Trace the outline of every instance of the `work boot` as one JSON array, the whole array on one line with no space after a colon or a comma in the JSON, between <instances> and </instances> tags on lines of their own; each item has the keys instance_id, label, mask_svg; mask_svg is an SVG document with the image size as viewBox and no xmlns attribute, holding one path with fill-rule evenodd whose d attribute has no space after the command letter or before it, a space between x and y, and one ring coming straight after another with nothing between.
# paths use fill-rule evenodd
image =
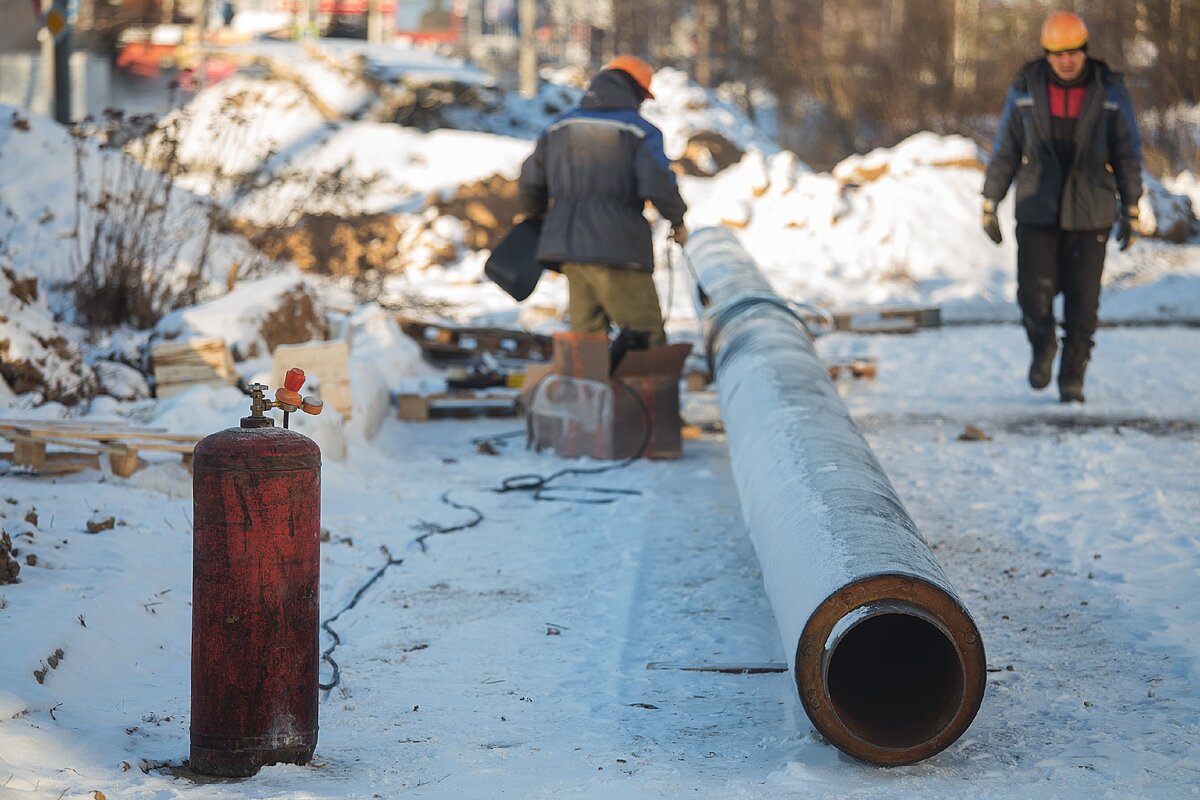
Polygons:
<instances>
[{"instance_id":1,"label":"work boot","mask_svg":"<svg viewBox=\"0 0 1200 800\"><path fill-rule=\"evenodd\" d=\"M1065 340L1059 370L1058 383L1060 398L1060 402L1067 403L1073 402L1084 403L1085 399L1083 392L1084 375L1090 354L1090 346L1081 346L1069 340Z\"/></svg>"},{"instance_id":2,"label":"work boot","mask_svg":"<svg viewBox=\"0 0 1200 800\"><path fill-rule=\"evenodd\" d=\"M1028 376L1030 386L1036 390L1044 389L1050 382L1052 375L1054 360L1058 348L1055 340L1052 336L1046 342L1033 345L1033 354Z\"/></svg>"}]
</instances>

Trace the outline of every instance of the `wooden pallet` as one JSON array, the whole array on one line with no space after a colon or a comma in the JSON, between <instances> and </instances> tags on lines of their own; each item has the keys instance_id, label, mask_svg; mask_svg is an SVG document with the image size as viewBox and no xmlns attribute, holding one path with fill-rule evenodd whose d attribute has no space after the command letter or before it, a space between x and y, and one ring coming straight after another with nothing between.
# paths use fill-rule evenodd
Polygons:
<instances>
[{"instance_id":1,"label":"wooden pallet","mask_svg":"<svg viewBox=\"0 0 1200 800\"><path fill-rule=\"evenodd\" d=\"M921 308L873 308L836 311L832 313L835 330L862 333L911 333L920 328L941 326L940 307L923 307Z\"/></svg>"},{"instance_id":2,"label":"wooden pallet","mask_svg":"<svg viewBox=\"0 0 1200 800\"><path fill-rule=\"evenodd\" d=\"M143 452L168 452L180 454L185 465L190 469L194 446L203 436L191 434L170 434L157 429L143 429L117 424L110 425L97 423L3 420L0 424L0 436L12 442L14 446L8 457L11 465L41 474L69 472L98 467L104 458L114 475L126 478L146 463L138 457ZM56 447L55 451L48 451L47 447Z\"/></svg>"},{"instance_id":3,"label":"wooden pallet","mask_svg":"<svg viewBox=\"0 0 1200 800\"><path fill-rule=\"evenodd\" d=\"M232 357L224 339L218 338L197 338L181 341L161 342L150 348L155 380L155 395L161 400L182 392L197 385L223 386L236 384L238 378Z\"/></svg>"},{"instance_id":4,"label":"wooden pallet","mask_svg":"<svg viewBox=\"0 0 1200 800\"><path fill-rule=\"evenodd\" d=\"M856 379L874 379L877 375L877 365L874 357L870 357L831 363L826 365L829 376L833 381L844 375Z\"/></svg>"},{"instance_id":5,"label":"wooden pallet","mask_svg":"<svg viewBox=\"0 0 1200 800\"><path fill-rule=\"evenodd\" d=\"M520 395L516 392L480 391L460 390L429 395L400 394L397 401L399 419L410 421L422 421L440 418L502 417L516 416L521 413L519 403Z\"/></svg>"},{"instance_id":6,"label":"wooden pallet","mask_svg":"<svg viewBox=\"0 0 1200 800\"><path fill-rule=\"evenodd\" d=\"M397 314L395 318L404 333L416 341L431 360L456 360L480 355L485 352L498 356L546 361L550 359L552 351L552 341L550 337L524 331L490 327L459 326L443 323L433 323Z\"/></svg>"}]
</instances>

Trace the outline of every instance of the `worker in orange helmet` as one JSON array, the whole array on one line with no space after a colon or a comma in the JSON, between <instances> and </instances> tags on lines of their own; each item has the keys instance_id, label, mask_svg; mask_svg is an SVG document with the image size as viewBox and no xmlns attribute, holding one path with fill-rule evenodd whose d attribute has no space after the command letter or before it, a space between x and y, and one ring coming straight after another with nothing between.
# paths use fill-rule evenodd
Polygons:
<instances>
[{"instance_id":1,"label":"worker in orange helmet","mask_svg":"<svg viewBox=\"0 0 1200 800\"><path fill-rule=\"evenodd\" d=\"M1032 350L1028 381L1035 390L1049 385L1057 347L1053 300L1060 292L1063 297L1063 345L1057 380L1061 402L1084 402L1083 382L1097 324L1101 277L1110 231L1117 220L1116 239L1122 251L1131 246L1138 234L1138 205L1142 192L1140 141L1132 105L1121 75L1087 53L1089 33L1082 19L1069 12L1056 12L1046 19L1040 35L1044 56L1023 66L1008 92L984 182L982 224L988 236L998 245L1002 239L996 208L1015 180L1015 210L1018 251L1017 299Z\"/></svg>"},{"instance_id":2,"label":"worker in orange helmet","mask_svg":"<svg viewBox=\"0 0 1200 800\"><path fill-rule=\"evenodd\" d=\"M650 87L654 71L644 60L632 55L618 55L593 78L578 107L558 117L542 133L533 152L523 164L519 180L522 210L527 216L544 217L537 254L538 261L560 263L569 285L568 311L573 332L608 332L613 324L632 341L654 346L666 343L661 307L652 276L654 265L651 229L642 212L648 200L673 227L672 237L682 245L687 233L684 221L686 208L664 150L662 133L637 111L644 100L653 97Z\"/></svg>"}]
</instances>

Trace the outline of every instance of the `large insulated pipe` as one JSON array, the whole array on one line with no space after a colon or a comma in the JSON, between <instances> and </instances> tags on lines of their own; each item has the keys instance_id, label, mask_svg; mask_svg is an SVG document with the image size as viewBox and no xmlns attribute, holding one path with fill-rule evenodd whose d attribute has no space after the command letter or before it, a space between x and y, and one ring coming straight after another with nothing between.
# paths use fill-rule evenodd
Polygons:
<instances>
[{"instance_id":1,"label":"large insulated pipe","mask_svg":"<svg viewBox=\"0 0 1200 800\"><path fill-rule=\"evenodd\" d=\"M850 756L879 765L902 765L926 759L952 744L970 725L982 701L986 676L985 650L978 630L839 397L800 318L772 290L736 237L725 228L706 228L691 234L684 251L698 281L697 305L716 382L743 516L761 565L765 586L787 651L793 654L790 668L807 715L825 738Z\"/></svg>"}]
</instances>

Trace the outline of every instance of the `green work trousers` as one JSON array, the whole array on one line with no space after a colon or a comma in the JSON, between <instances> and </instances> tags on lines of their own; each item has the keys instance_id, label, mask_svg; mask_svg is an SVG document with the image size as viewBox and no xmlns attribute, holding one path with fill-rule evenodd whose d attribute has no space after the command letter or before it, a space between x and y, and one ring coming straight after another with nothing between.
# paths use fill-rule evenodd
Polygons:
<instances>
[{"instance_id":1,"label":"green work trousers","mask_svg":"<svg viewBox=\"0 0 1200 800\"><path fill-rule=\"evenodd\" d=\"M628 329L648 334L650 347L666 344L666 338L659 300L651 273L639 270L609 267L604 265L567 262L561 265L561 272L568 277L569 295L568 310L572 332L608 332L613 322L621 329Z\"/></svg>"}]
</instances>

